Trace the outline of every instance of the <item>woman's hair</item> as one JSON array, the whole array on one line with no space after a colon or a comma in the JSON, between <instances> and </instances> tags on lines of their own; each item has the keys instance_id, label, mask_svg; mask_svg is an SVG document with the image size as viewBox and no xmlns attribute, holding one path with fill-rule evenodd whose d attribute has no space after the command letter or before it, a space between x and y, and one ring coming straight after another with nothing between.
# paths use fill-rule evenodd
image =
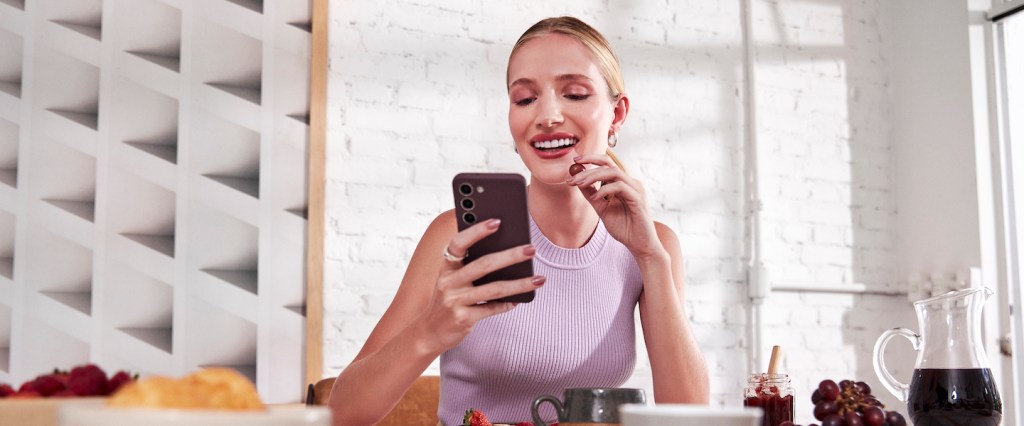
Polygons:
<instances>
[{"instance_id":1,"label":"woman's hair","mask_svg":"<svg viewBox=\"0 0 1024 426\"><path fill-rule=\"evenodd\" d=\"M540 36L553 33L566 35L575 39L584 45L592 54L602 75L606 81L612 101L616 100L626 91L619 63L607 40L595 29L577 18L568 16L543 19L532 26L524 32L514 46L510 54L510 60L525 43Z\"/></svg>"},{"instance_id":2,"label":"woman's hair","mask_svg":"<svg viewBox=\"0 0 1024 426\"><path fill-rule=\"evenodd\" d=\"M565 35L573 38L582 44L591 52L608 87L611 100L616 102L625 92L625 86L618 59L606 38L594 28L579 19L569 16L562 16L543 19L532 26L523 33L514 46L509 56L510 60L524 44L530 40L544 35L553 33ZM607 154L624 172L625 168L609 147ZM507 68L506 73L506 85L509 77Z\"/></svg>"}]
</instances>

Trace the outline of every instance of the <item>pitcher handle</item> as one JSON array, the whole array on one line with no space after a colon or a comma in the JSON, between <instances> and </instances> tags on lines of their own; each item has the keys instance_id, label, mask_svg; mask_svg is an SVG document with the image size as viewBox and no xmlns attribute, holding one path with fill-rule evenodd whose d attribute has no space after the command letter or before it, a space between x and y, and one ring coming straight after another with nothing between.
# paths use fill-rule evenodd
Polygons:
<instances>
[{"instance_id":1,"label":"pitcher handle","mask_svg":"<svg viewBox=\"0 0 1024 426\"><path fill-rule=\"evenodd\" d=\"M921 342L921 336L906 328L895 328L885 331L878 339L874 347L873 356L873 362L874 370L877 376L886 389L891 393L901 402L906 402L908 398L909 386L900 382L891 374L886 366L884 358L884 352L887 345L892 338L896 336L901 336L907 338L911 343L914 350L916 351L920 350Z\"/></svg>"},{"instance_id":2,"label":"pitcher handle","mask_svg":"<svg viewBox=\"0 0 1024 426\"><path fill-rule=\"evenodd\" d=\"M533 402L531 407L531 411L533 422L535 426L548 426L548 424L539 417L539 408L543 402L547 401L553 405L560 420L564 415L565 410L561 401L552 395L544 395L536 398Z\"/></svg>"}]
</instances>

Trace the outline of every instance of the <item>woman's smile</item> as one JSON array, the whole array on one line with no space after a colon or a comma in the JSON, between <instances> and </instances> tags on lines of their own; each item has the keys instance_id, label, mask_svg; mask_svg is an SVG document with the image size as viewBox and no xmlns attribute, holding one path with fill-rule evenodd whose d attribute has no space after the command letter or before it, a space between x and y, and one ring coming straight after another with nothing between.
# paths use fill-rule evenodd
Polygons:
<instances>
[{"instance_id":1,"label":"woman's smile","mask_svg":"<svg viewBox=\"0 0 1024 426\"><path fill-rule=\"evenodd\" d=\"M537 156L543 159L552 159L561 157L571 152L574 152L573 148L579 143L579 138L572 134L561 132L555 133L545 133L534 136L530 141L530 145L535 151Z\"/></svg>"}]
</instances>

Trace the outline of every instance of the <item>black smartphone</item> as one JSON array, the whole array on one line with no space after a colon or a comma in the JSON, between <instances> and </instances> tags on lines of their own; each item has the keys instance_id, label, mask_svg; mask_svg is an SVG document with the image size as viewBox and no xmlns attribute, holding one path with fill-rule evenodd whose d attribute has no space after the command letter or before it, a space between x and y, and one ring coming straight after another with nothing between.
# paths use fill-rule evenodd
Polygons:
<instances>
[{"instance_id":1,"label":"black smartphone","mask_svg":"<svg viewBox=\"0 0 1024 426\"><path fill-rule=\"evenodd\" d=\"M527 199L526 182L522 175L511 173L462 173L455 176L452 183L458 227L461 231L475 224L493 218L500 218L501 224L497 231L474 244L468 251L465 262L469 262L491 253L531 243ZM534 275L532 259L494 271L475 281L473 285L483 285L495 281L527 278ZM504 302L526 303L534 299L535 291L506 297L497 300Z\"/></svg>"}]
</instances>

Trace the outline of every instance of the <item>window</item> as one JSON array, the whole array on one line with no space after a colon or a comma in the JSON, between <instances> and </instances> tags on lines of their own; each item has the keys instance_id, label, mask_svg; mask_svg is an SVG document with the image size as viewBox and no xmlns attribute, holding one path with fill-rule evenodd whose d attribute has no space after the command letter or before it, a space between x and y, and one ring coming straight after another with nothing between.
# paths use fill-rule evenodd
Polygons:
<instances>
[{"instance_id":1,"label":"window","mask_svg":"<svg viewBox=\"0 0 1024 426\"><path fill-rule=\"evenodd\" d=\"M1013 334L1012 338L1001 342L1013 352L1011 373L1002 376L1014 378L1004 382L1004 388L1012 386L1012 389L999 390L1003 393L1004 413L1004 424L1024 424L1024 408L1013 402L1021 400L1013 395L1024 395L1024 382L1021 376L1024 371L1024 289L1021 285L1024 280L1024 0L1007 0L995 4L988 16L993 20L992 29L995 81L993 97L997 106L997 124L995 133L998 137L1001 191L997 189L996 197L1001 200L1002 207L1003 263L1003 278L1000 290L1006 296L1011 307L1007 325Z\"/></svg>"}]
</instances>

